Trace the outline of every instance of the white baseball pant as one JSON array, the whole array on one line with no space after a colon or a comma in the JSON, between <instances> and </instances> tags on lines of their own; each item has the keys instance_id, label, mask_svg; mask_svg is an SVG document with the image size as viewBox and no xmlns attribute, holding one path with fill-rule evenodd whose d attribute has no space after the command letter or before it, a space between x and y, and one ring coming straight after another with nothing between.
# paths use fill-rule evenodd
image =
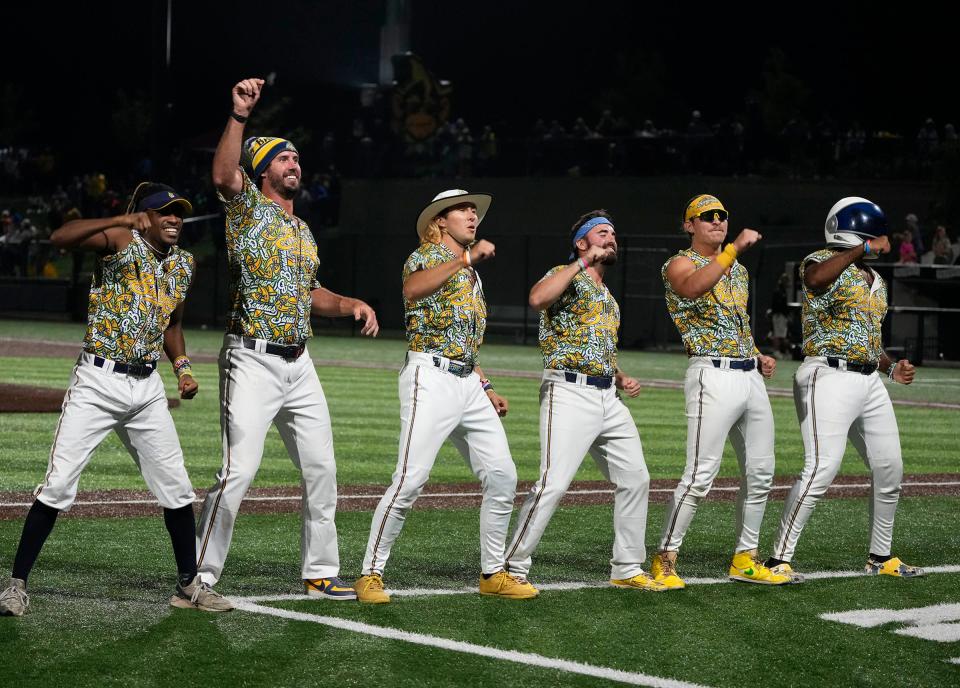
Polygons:
<instances>
[{"instance_id":1,"label":"white baseball pant","mask_svg":"<svg viewBox=\"0 0 960 688\"><path fill-rule=\"evenodd\" d=\"M678 485L668 501L665 522L660 544L660 551L678 551L695 514L699 501L707 495L719 471L725 442L728 436L737 455L741 474L741 482L736 501L736 552L758 549L760 529L769 492L772 486L775 466L774 449L774 418L762 376L758 370L746 371L729 368L730 358L690 357L684 384L687 424L687 454L685 470ZM721 361L721 367L714 367L713 360Z\"/></svg>"},{"instance_id":2,"label":"white baseball pant","mask_svg":"<svg viewBox=\"0 0 960 688\"><path fill-rule=\"evenodd\" d=\"M219 361L220 372L221 426L223 438L223 464L205 500L198 530L198 570L204 582L213 585L220 579L230 545L236 518L242 501L260 466L266 435L271 424L275 424L292 461L301 473L302 490L301 575L304 579L332 577L340 572L335 514L337 498L336 472L331 425L327 404L313 363L307 350L296 360L242 347L241 338L226 334Z\"/></svg>"},{"instance_id":3,"label":"white baseball pant","mask_svg":"<svg viewBox=\"0 0 960 688\"><path fill-rule=\"evenodd\" d=\"M532 557L556 509L588 452L593 458L601 472L615 487L613 524L614 538L611 566L611 579L626 579L639 574L646 556L645 541L649 486L649 477L637 428L629 411L619 398L615 387L601 389L586 384L585 375L577 374L577 382L566 382L564 371L545 370L540 391L540 430L541 458L539 478L525 498L508 550L507 567L511 573L527 576L531 567Z\"/></svg>"},{"instance_id":4,"label":"white baseball pant","mask_svg":"<svg viewBox=\"0 0 960 688\"><path fill-rule=\"evenodd\" d=\"M426 483L441 445L449 437L481 484L482 498L480 513L480 548L482 573L491 574L503 569L505 542L513 507L517 476L502 423L480 383L477 373L459 377L434 365L434 355L408 351L407 361L399 376L399 393L401 409L401 426L398 462L390 485L375 510L363 564L362 574L382 573L407 515ZM437 356L444 368L449 361Z\"/></svg>"},{"instance_id":5,"label":"white baseball pant","mask_svg":"<svg viewBox=\"0 0 960 688\"><path fill-rule=\"evenodd\" d=\"M143 379L113 372L113 361L105 359L102 367L94 366L94 354L82 352L74 369L56 429L45 478L35 491L36 499L57 510L68 510L75 500L80 476L98 445L114 430L128 450L150 490L163 508L176 509L194 503L195 496L184 465L184 459L174 424L168 408L160 374L154 373Z\"/></svg>"},{"instance_id":6,"label":"white baseball pant","mask_svg":"<svg viewBox=\"0 0 960 688\"><path fill-rule=\"evenodd\" d=\"M819 499L831 484L840 468L848 437L872 473L870 508L871 524L870 553L883 556L891 554L893 526L901 488L903 467L897 422L889 395L882 380L876 372L869 375L829 367L825 357L807 357L798 369L794 381L794 397L804 445L804 467L786 500L772 556L785 561L792 561L799 538Z\"/></svg>"}]
</instances>

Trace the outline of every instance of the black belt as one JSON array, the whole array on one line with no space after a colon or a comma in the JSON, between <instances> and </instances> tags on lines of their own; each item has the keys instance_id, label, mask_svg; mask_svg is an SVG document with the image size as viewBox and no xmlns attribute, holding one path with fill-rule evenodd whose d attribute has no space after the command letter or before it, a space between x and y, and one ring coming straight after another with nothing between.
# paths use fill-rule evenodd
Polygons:
<instances>
[{"instance_id":1,"label":"black belt","mask_svg":"<svg viewBox=\"0 0 960 688\"><path fill-rule=\"evenodd\" d=\"M874 363L861 363L846 361L845 367L847 371L859 373L865 375L870 375L878 369L878 365ZM839 368L843 359L836 357L828 356L827 361L828 365L833 368Z\"/></svg>"},{"instance_id":2,"label":"black belt","mask_svg":"<svg viewBox=\"0 0 960 688\"><path fill-rule=\"evenodd\" d=\"M117 362L113 362L112 372L119 374L124 374L135 377L142 378L148 377L156 370L156 363L153 362L144 364L130 364ZM103 369L109 360L98 356L94 356L94 365Z\"/></svg>"},{"instance_id":3,"label":"black belt","mask_svg":"<svg viewBox=\"0 0 960 688\"><path fill-rule=\"evenodd\" d=\"M753 358L740 360L730 360L728 367L735 370L740 370L747 372L754 370L757 366L757 361ZM723 361L719 359L711 359L713 365L717 368L722 368Z\"/></svg>"},{"instance_id":4,"label":"black belt","mask_svg":"<svg viewBox=\"0 0 960 688\"><path fill-rule=\"evenodd\" d=\"M275 355L287 359L297 359L305 352L305 344L293 345L280 345L267 342L264 348L264 352L271 355ZM256 350L258 340L244 336L241 338L244 348Z\"/></svg>"},{"instance_id":5,"label":"black belt","mask_svg":"<svg viewBox=\"0 0 960 688\"><path fill-rule=\"evenodd\" d=\"M584 377L587 385L596 387L600 389L609 389L613 383L613 378L609 376L592 376L588 375ZM578 374L574 372L564 371L565 381L573 383L578 383Z\"/></svg>"},{"instance_id":6,"label":"black belt","mask_svg":"<svg viewBox=\"0 0 960 688\"><path fill-rule=\"evenodd\" d=\"M459 377L466 377L472 374L475 365L447 359L448 361L446 371ZM433 356L432 359L434 366L439 368L442 367L443 358L437 356Z\"/></svg>"}]
</instances>

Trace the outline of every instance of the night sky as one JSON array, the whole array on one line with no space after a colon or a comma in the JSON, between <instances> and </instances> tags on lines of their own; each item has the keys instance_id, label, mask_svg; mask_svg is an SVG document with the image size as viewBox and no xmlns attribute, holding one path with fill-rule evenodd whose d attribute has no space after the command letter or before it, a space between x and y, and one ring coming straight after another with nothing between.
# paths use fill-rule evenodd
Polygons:
<instances>
[{"instance_id":1,"label":"night sky","mask_svg":"<svg viewBox=\"0 0 960 688\"><path fill-rule=\"evenodd\" d=\"M683 128L696 107L709 123L742 110L749 93L764 89L764 67L779 50L782 69L797 79L781 81L797 100L799 110L814 123L828 110L843 129L856 118L872 129L890 129L912 136L928 115L940 124L959 119L952 107L955 19L913 2L898 10L873 3L764 4L755 9L732 3L579 3L576 10L560 10L558 3L412 1L411 45L437 76L454 82L453 113L476 127L490 122L523 135L537 117L558 118L568 125L580 113L591 123L608 104L638 123L648 116L659 126ZM229 104L229 89L240 77L277 72L277 91L309 103L309 126L330 127L354 100L350 87L377 79L379 32L384 14L384 0L197 3L174 0L171 76L161 91L170 104L171 135L188 140L220 130ZM5 12L3 48L5 59L0 132L16 131L17 142L58 146L80 139L99 140L123 97L151 103L155 56L163 54L163 30L152 2L93 3L59 7L37 3Z\"/></svg>"}]
</instances>

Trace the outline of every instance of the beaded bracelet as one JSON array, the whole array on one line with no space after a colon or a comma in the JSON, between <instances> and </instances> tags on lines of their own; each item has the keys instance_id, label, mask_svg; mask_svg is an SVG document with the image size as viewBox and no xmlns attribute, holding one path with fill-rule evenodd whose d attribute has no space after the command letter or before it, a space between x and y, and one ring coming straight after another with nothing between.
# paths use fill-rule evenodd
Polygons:
<instances>
[{"instance_id":1,"label":"beaded bracelet","mask_svg":"<svg viewBox=\"0 0 960 688\"><path fill-rule=\"evenodd\" d=\"M189 358L185 355L180 355L173 362L173 369L178 379L188 374L192 376L192 367Z\"/></svg>"}]
</instances>

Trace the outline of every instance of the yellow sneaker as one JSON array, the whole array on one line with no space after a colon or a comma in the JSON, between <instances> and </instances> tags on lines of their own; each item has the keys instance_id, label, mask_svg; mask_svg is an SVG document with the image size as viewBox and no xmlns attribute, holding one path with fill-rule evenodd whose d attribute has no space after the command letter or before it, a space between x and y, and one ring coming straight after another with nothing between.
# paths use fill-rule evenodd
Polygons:
<instances>
[{"instance_id":1,"label":"yellow sneaker","mask_svg":"<svg viewBox=\"0 0 960 688\"><path fill-rule=\"evenodd\" d=\"M669 590L677 590L685 588L685 583L679 576L676 570L675 565L677 555L677 551L665 551L657 554L652 558L650 574L654 580L665 586Z\"/></svg>"},{"instance_id":2,"label":"yellow sneaker","mask_svg":"<svg viewBox=\"0 0 960 688\"><path fill-rule=\"evenodd\" d=\"M788 577L791 584L799 584L805 582L805 577L801 574L793 570L789 563L785 562L771 567L769 569L774 575L784 575Z\"/></svg>"},{"instance_id":3,"label":"yellow sneaker","mask_svg":"<svg viewBox=\"0 0 960 688\"><path fill-rule=\"evenodd\" d=\"M896 577L920 577L924 575L923 569L905 564L898 557L894 557L884 562L878 562L869 557L865 568L865 572L872 575L886 575Z\"/></svg>"},{"instance_id":4,"label":"yellow sneaker","mask_svg":"<svg viewBox=\"0 0 960 688\"><path fill-rule=\"evenodd\" d=\"M623 579L611 579L610 584L615 587L636 589L653 592L660 592L667 591L669 588L662 583L657 581L648 573L642 571L631 578Z\"/></svg>"},{"instance_id":5,"label":"yellow sneaker","mask_svg":"<svg viewBox=\"0 0 960 688\"><path fill-rule=\"evenodd\" d=\"M362 603L373 604L389 603L390 597L385 591L381 575L373 574L365 575L358 579L354 585L357 600Z\"/></svg>"},{"instance_id":6,"label":"yellow sneaker","mask_svg":"<svg viewBox=\"0 0 960 688\"><path fill-rule=\"evenodd\" d=\"M788 575L774 573L768 568L764 566L758 558L757 550L735 553L729 569L729 580L770 585L782 585L792 582Z\"/></svg>"},{"instance_id":7,"label":"yellow sneaker","mask_svg":"<svg viewBox=\"0 0 960 688\"><path fill-rule=\"evenodd\" d=\"M502 570L486 578L481 576L479 583L479 590L481 595L496 596L511 599L529 599L538 596L539 592L531 583L524 578L514 576Z\"/></svg>"}]
</instances>

